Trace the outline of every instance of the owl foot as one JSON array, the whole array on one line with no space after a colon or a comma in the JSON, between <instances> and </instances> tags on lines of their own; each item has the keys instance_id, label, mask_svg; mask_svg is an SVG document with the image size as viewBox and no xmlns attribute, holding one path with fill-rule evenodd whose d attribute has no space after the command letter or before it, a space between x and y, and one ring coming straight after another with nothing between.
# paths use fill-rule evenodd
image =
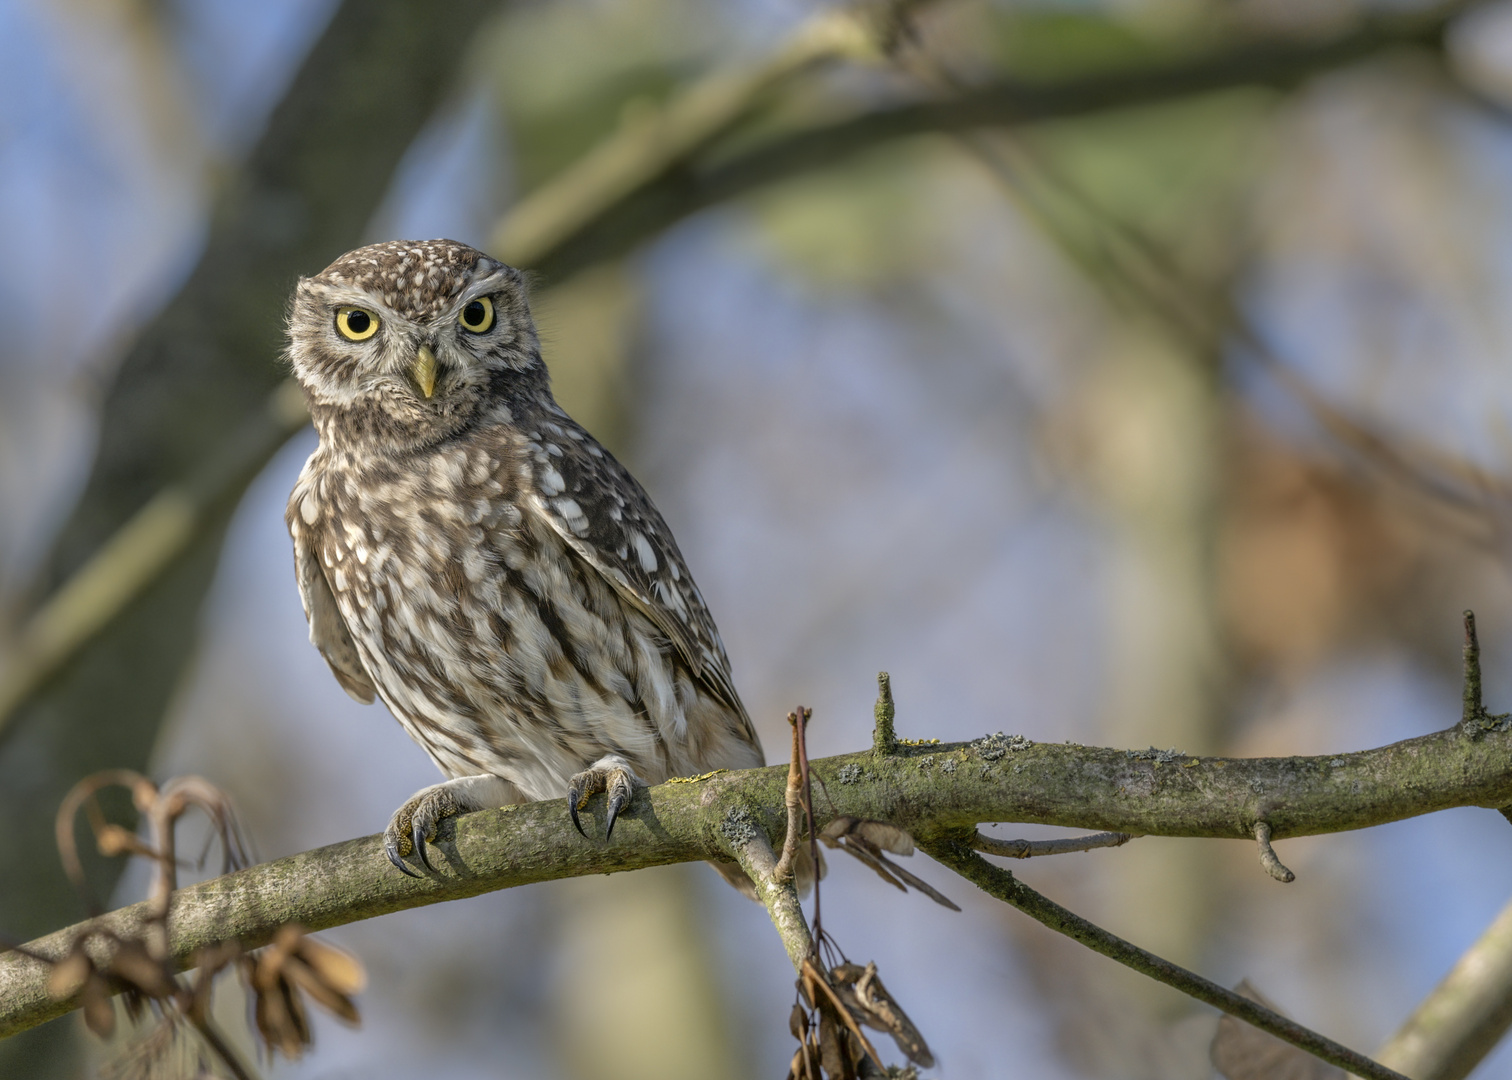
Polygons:
<instances>
[{"instance_id":1,"label":"owl foot","mask_svg":"<svg viewBox=\"0 0 1512 1080\"><path fill-rule=\"evenodd\" d=\"M635 787L644 785L626 760L616 755L606 755L587 769L572 776L569 781L568 806L572 823L583 836L587 836L579 819L579 811L586 806L593 794L608 792L606 839L611 836L616 819L633 796Z\"/></svg>"},{"instance_id":2,"label":"owl foot","mask_svg":"<svg viewBox=\"0 0 1512 1080\"><path fill-rule=\"evenodd\" d=\"M405 802L393 815L383 835L385 853L390 861L405 874L417 877L422 876L406 864L405 857L413 855L432 873L436 872L428 857L427 844L436 838L438 826L445 818L522 801L519 791L512 783L497 776L483 774L475 776L457 778L422 789Z\"/></svg>"}]
</instances>

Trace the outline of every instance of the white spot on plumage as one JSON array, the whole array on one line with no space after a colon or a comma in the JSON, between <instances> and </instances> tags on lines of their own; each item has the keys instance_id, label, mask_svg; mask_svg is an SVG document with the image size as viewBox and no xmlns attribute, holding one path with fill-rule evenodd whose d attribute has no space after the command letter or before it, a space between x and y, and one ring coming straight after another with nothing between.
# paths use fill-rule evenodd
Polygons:
<instances>
[{"instance_id":1,"label":"white spot on plumage","mask_svg":"<svg viewBox=\"0 0 1512 1080\"><path fill-rule=\"evenodd\" d=\"M644 535L639 532L633 532L631 538L631 542L635 549L640 566L648 573L654 573L658 568L659 563L655 551Z\"/></svg>"},{"instance_id":2,"label":"white spot on plumage","mask_svg":"<svg viewBox=\"0 0 1512 1080\"><path fill-rule=\"evenodd\" d=\"M548 496L558 495L566 490L566 484L560 473L553 466L547 465L542 469L539 478L539 482L542 492Z\"/></svg>"}]
</instances>

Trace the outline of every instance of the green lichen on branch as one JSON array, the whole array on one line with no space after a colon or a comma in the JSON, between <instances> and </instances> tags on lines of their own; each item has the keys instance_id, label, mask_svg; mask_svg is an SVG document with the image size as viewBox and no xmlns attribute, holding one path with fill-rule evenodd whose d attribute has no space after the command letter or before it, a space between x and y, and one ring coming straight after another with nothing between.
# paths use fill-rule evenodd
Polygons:
<instances>
[{"instance_id":1,"label":"green lichen on branch","mask_svg":"<svg viewBox=\"0 0 1512 1080\"><path fill-rule=\"evenodd\" d=\"M878 673L878 696L874 709L873 754L879 758L891 756L897 753L898 741L895 733L894 720L896 711L890 685L890 674L884 671Z\"/></svg>"}]
</instances>

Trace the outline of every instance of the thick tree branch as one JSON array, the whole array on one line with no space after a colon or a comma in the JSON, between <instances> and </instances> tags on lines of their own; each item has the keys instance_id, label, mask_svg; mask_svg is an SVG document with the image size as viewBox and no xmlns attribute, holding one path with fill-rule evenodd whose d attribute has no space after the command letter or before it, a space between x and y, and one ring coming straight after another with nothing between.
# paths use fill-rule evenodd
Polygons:
<instances>
[{"instance_id":1,"label":"thick tree branch","mask_svg":"<svg viewBox=\"0 0 1512 1080\"><path fill-rule=\"evenodd\" d=\"M924 842L989 821L1029 822L1153 835L1232 838L1252 843L1254 822L1264 819L1278 838L1364 828L1456 806L1500 807L1512 803L1512 732L1473 724L1357 753L1325 757L1245 759L1208 758L1041 743L998 735L967 744L907 747L881 758L871 750L815 761L817 829L840 815L892 822ZM787 765L665 784L638 794L609 843L582 838L572 828L561 800L467 815L438 840L438 875L415 879L398 873L386 862L377 836L353 840L271 862L182 890L174 898L171 949L183 961L197 948L229 937L257 947L285 922L319 930L398 910L538 881L695 860L730 858L733 843L721 828L734 807L770 845L785 835ZM12 1034L68 1011L46 996L43 966L15 953L0 958L0 1036ZM78 927L45 936L27 947L42 956L62 956ZM147 914L143 904L106 915L106 924L122 934L140 927ZM602 836L603 803L592 808Z\"/></svg>"}]
</instances>

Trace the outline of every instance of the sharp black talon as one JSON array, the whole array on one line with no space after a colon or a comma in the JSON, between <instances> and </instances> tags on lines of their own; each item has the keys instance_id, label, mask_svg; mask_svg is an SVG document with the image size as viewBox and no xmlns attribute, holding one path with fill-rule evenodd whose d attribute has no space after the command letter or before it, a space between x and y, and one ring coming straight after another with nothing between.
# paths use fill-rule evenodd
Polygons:
<instances>
[{"instance_id":1,"label":"sharp black talon","mask_svg":"<svg viewBox=\"0 0 1512 1080\"><path fill-rule=\"evenodd\" d=\"M580 834L586 839L587 835L580 822L577 803L578 799L577 793L569 792L569 815L574 826Z\"/></svg>"},{"instance_id":2,"label":"sharp black talon","mask_svg":"<svg viewBox=\"0 0 1512 1080\"><path fill-rule=\"evenodd\" d=\"M427 842L419 825L413 826L412 839L416 855L425 868L433 873L437 872L428 857L427 848Z\"/></svg>"},{"instance_id":3,"label":"sharp black talon","mask_svg":"<svg viewBox=\"0 0 1512 1080\"><path fill-rule=\"evenodd\" d=\"M417 877L423 876L413 870L406 864L398 853L396 845L385 842L385 853L392 864L408 876Z\"/></svg>"},{"instance_id":4,"label":"sharp black talon","mask_svg":"<svg viewBox=\"0 0 1512 1080\"><path fill-rule=\"evenodd\" d=\"M607 813L606 840L611 837L618 815L630 799L621 791L616 791L609 801Z\"/></svg>"}]
</instances>

